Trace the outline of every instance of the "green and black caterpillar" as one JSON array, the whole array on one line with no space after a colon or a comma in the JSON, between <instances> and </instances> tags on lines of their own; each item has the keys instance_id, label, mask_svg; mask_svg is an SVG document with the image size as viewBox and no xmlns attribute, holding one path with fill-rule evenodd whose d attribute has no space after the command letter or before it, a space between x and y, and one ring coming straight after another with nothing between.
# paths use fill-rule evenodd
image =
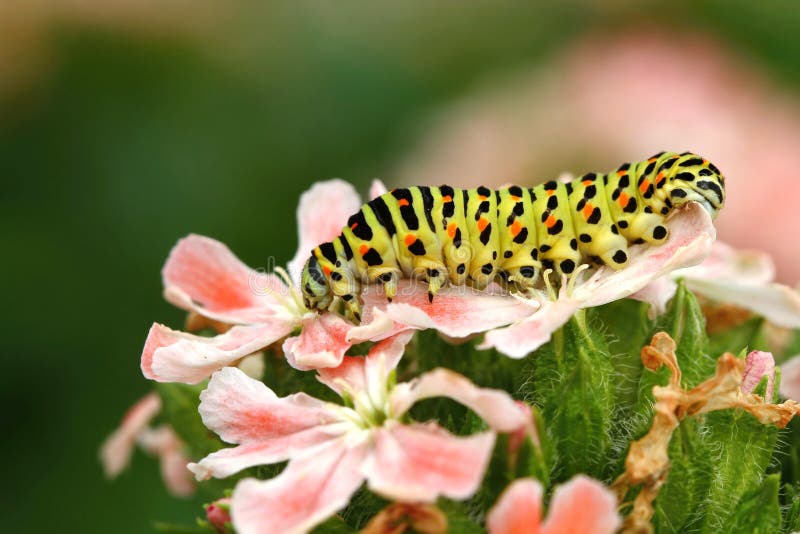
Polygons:
<instances>
[{"instance_id":1,"label":"green and black caterpillar","mask_svg":"<svg viewBox=\"0 0 800 534\"><path fill-rule=\"evenodd\" d=\"M569 182L550 181L532 188L513 186L493 191L487 188L459 189L448 186L397 188L363 205L360 211L351 216L339 237L314 249L303 270L301 282L306 307L312 310L328 310L337 298L344 302L347 316L360 322L362 284L381 283L390 302L395 294L399 277L414 278L427 282L430 300L445 283L483 288L495 280L510 290L525 292L537 284L544 269L570 275L582 263L604 264L622 270L628 262L628 244L644 243L659 245L669 237L665 220L673 208L692 201L699 202L714 218L724 202L724 179L717 167L696 154L663 152L637 163L626 163L608 174L588 173Z\"/></svg>"}]
</instances>

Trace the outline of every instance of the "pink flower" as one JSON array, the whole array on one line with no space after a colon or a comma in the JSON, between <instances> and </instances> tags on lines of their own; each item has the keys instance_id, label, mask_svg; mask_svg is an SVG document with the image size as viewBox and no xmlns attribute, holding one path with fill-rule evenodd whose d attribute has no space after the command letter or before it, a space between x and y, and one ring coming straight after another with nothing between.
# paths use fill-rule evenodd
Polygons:
<instances>
[{"instance_id":1,"label":"pink flower","mask_svg":"<svg viewBox=\"0 0 800 534\"><path fill-rule=\"evenodd\" d=\"M756 351L752 351L746 356L745 367L741 388L742 392L748 394L752 393L761 380L766 376L768 380L765 395L766 402L771 402L772 398L775 376L775 362L773 356L770 352Z\"/></svg>"},{"instance_id":2,"label":"pink flower","mask_svg":"<svg viewBox=\"0 0 800 534\"><path fill-rule=\"evenodd\" d=\"M671 278L663 278L644 288L632 297L651 303L657 311L662 311L675 292L677 286L674 280L683 279L687 287L694 292L716 301L732 304L762 316L775 325L788 328L800 328L800 292L781 284L774 283L775 268L771 258L765 253L748 250L738 250L717 240L712 247L710 255L700 264L689 268L677 270L671 273Z\"/></svg>"},{"instance_id":3,"label":"pink flower","mask_svg":"<svg viewBox=\"0 0 800 534\"><path fill-rule=\"evenodd\" d=\"M276 342L299 330L299 335L286 339L283 347L290 363L301 369L338 366L350 344L345 337L351 326L340 317L331 313L318 314L307 312L297 288L297 279L302 263L314 246L339 234L348 217L360 207L360 201L352 186L338 179L316 184L302 196L298 210L300 248L290 266L294 280L282 269L276 269L277 274L260 273L244 265L224 244L207 237L191 235L181 240L173 249L162 271L165 298L178 307L214 320L234 325L230 330L214 337L204 337L173 330L158 323L152 325L141 356L141 368L145 377L162 382L198 383L220 368L234 364L244 357Z\"/></svg>"},{"instance_id":4,"label":"pink flower","mask_svg":"<svg viewBox=\"0 0 800 534\"><path fill-rule=\"evenodd\" d=\"M146 452L160 459L162 477L167 488L175 496L188 496L194 492L195 486L186 467L188 460L183 451L184 444L171 428L165 425L155 428L148 428L151 422L161 409L161 401L157 394L151 393L139 400L125 415L119 428L112 433L103 444L100 451L100 459L107 477L113 478L119 475L129 464L134 448L137 444Z\"/></svg>"},{"instance_id":5,"label":"pink flower","mask_svg":"<svg viewBox=\"0 0 800 534\"><path fill-rule=\"evenodd\" d=\"M404 333L377 343L366 357L345 357L340 367L319 370L318 378L345 399L345 406L327 403L301 393L279 398L262 383L248 378L235 367L215 372L201 398L200 412L206 425L236 447L221 450L188 467L201 479L228 476L248 467L290 460L283 473L267 481L247 479L238 482L232 498L232 518L238 532L304 532L345 506L365 479L371 490L392 500L430 502L441 496L462 500L473 494L481 483L495 440L495 432L511 432L526 424L525 414L505 392L479 388L463 377L446 369L436 369L408 383L393 384L394 370L412 333ZM487 421L491 430L464 437L455 437L434 423L401 423L415 401L441 395L463 403Z\"/></svg>"},{"instance_id":6,"label":"pink flower","mask_svg":"<svg viewBox=\"0 0 800 534\"><path fill-rule=\"evenodd\" d=\"M617 511L617 503L614 494L599 482L583 475L578 475L565 484L557 487L553 495L545 521L542 524L542 507L543 489L540 483L530 478L516 480L505 490L495 505L489 512L487 518L487 529L490 534L578 534L588 533L597 534L614 533L621 525L621 519Z\"/></svg>"}]
</instances>

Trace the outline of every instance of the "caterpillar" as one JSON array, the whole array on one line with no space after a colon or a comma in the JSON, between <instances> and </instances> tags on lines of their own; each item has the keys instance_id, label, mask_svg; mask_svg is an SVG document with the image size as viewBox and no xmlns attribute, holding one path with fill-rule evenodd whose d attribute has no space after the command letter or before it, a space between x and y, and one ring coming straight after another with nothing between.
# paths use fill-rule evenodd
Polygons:
<instances>
[{"instance_id":1,"label":"caterpillar","mask_svg":"<svg viewBox=\"0 0 800 534\"><path fill-rule=\"evenodd\" d=\"M724 202L724 179L717 167L694 153L662 152L640 162L623 164L608 174L589 173L568 182L550 181L531 188L512 186L492 191L485 187L464 190L448 186L397 188L368 202L350 218L338 237L313 249L301 275L301 288L307 309L321 311L331 308L337 299L344 303L346 317L360 323L362 284L382 283L388 301L395 296L399 277L418 278L427 284L430 301L444 284L465 285L481 289L496 280L511 291L524 292L536 286L544 269L568 275L584 262L622 270L628 262L628 245L643 243L658 245L669 237L665 219L674 208L689 202L699 202L714 218Z\"/></svg>"}]
</instances>

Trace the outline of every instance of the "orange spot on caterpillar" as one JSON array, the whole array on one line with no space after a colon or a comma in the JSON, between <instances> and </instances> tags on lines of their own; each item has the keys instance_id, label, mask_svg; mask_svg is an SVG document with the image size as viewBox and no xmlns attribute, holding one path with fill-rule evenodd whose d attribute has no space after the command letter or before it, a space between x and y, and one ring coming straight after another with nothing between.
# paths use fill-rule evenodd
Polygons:
<instances>
[{"instance_id":1,"label":"orange spot on caterpillar","mask_svg":"<svg viewBox=\"0 0 800 534\"><path fill-rule=\"evenodd\" d=\"M547 190L546 193L547 196L549 197L553 195L557 191L553 190Z\"/></svg>"},{"instance_id":2,"label":"orange spot on caterpillar","mask_svg":"<svg viewBox=\"0 0 800 534\"><path fill-rule=\"evenodd\" d=\"M354 223L350 226L351 230L355 230L358 226L358 223Z\"/></svg>"},{"instance_id":3,"label":"orange spot on caterpillar","mask_svg":"<svg viewBox=\"0 0 800 534\"><path fill-rule=\"evenodd\" d=\"M647 160L649 164L650 163L651 163L657 160L657 158L653 157L652 157Z\"/></svg>"},{"instance_id":4,"label":"orange spot on caterpillar","mask_svg":"<svg viewBox=\"0 0 800 534\"><path fill-rule=\"evenodd\" d=\"M549 228L553 227L556 223L557 222L557 218L553 215L549 215L545 222L546 227Z\"/></svg>"},{"instance_id":5,"label":"orange spot on caterpillar","mask_svg":"<svg viewBox=\"0 0 800 534\"><path fill-rule=\"evenodd\" d=\"M618 199L618 203L620 207L624 208L626 207L629 201L629 197L626 192L622 192L619 197Z\"/></svg>"},{"instance_id":6,"label":"orange spot on caterpillar","mask_svg":"<svg viewBox=\"0 0 800 534\"><path fill-rule=\"evenodd\" d=\"M368 245L364 244L363 243L360 247L359 252L363 257L368 252L370 247Z\"/></svg>"},{"instance_id":7,"label":"orange spot on caterpillar","mask_svg":"<svg viewBox=\"0 0 800 534\"><path fill-rule=\"evenodd\" d=\"M522 228L522 226L520 222L515 220L512 224L510 228L510 232L513 237L516 237L520 232Z\"/></svg>"},{"instance_id":8,"label":"orange spot on caterpillar","mask_svg":"<svg viewBox=\"0 0 800 534\"><path fill-rule=\"evenodd\" d=\"M405 244L408 246L412 245L417 239L415 235L411 234L407 234L404 239Z\"/></svg>"},{"instance_id":9,"label":"orange spot on caterpillar","mask_svg":"<svg viewBox=\"0 0 800 534\"><path fill-rule=\"evenodd\" d=\"M323 266L323 268L322 269L326 276L330 276L332 271L332 269L328 266Z\"/></svg>"},{"instance_id":10,"label":"orange spot on caterpillar","mask_svg":"<svg viewBox=\"0 0 800 534\"><path fill-rule=\"evenodd\" d=\"M445 203L448 203L453 201L452 196L448 195L442 197L442 201Z\"/></svg>"},{"instance_id":11,"label":"orange spot on caterpillar","mask_svg":"<svg viewBox=\"0 0 800 534\"><path fill-rule=\"evenodd\" d=\"M447 229L447 233L450 238L454 238L456 233L457 228L457 224L453 222L448 225Z\"/></svg>"},{"instance_id":12,"label":"orange spot on caterpillar","mask_svg":"<svg viewBox=\"0 0 800 534\"><path fill-rule=\"evenodd\" d=\"M643 180L639 187L641 193L645 193L650 185L650 182L647 180Z\"/></svg>"},{"instance_id":13,"label":"orange spot on caterpillar","mask_svg":"<svg viewBox=\"0 0 800 534\"><path fill-rule=\"evenodd\" d=\"M627 172L626 170L621 170L616 172L617 176L620 177L621 177L628 173Z\"/></svg>"},{"instance_id":14,"label":"orange spot on caterpillar","mask_svg":"<svg viewBox=\"0 0 800 534\"><path fill-rule=\"evenodd\" d=\"M594 208L592 204L587 202L582 211L583 215L587 219L592 215Z\"/></svg>"},{"instance_id":15,"label":"orange spot on caterpillar","mask_svg":"<svg viewBox=\"0 0 800 534\"><path fill-rule=\"evenodd\" d=\"M479 195L478 199L482 201L487 200L488 197L484 195Z\"/></svg>"},{"instance_id":16,"label":"orange spot on caterpillar","mask_svg":"<svg viewBox=\"0 0 800 534\"><path fill-rule=\"evenodd\" d=\"M489 223L488 219L481 217L477 223L478 230L481 232L487 227Z\"/></svg>"},{"instance_id":17,"label":"orange spot on caterpillar","mask_svg":"<svg viewBox=\"0 0 800 534\"><path fill-rule=\"evenodd\" d=\"M593 184L594 183L590 180L584 180L583 182L582 180L582 185L587 186L587 187Z\"/></svg>"},{"instance_id":18,"label":"orange spot on caterpillar","mask_svg":"<svg viewBox=\"0 0 800 534\"><path fill-rule=\"evenodd\" d=\"M409 201L406 199L401 199L399 200L398 201L398 206L407 206L409 205Z\"/></svg>"},{"instance_id":19,"label":"orange spot on caterpillar","mask_svg":"<svg viewBox=\"0 0 800 534\"><path fill-rule=\"evenodd\" d=\"M518 196L512 195L510 196L511 200L515 201L515 202L520 200L521 198Z\"/></svg>"},{"instance_id":20,"label":"orange spot on caterpillar","mask_svg":"<svg viewBox=\"0 0 800 534\"><path fill-rule=\"evenodd\" d=\"M659 184L659 186L664 182L666 178L663 172L661 172L657 175L656 182L658 186Z\"/></svg>"}]
</instances>

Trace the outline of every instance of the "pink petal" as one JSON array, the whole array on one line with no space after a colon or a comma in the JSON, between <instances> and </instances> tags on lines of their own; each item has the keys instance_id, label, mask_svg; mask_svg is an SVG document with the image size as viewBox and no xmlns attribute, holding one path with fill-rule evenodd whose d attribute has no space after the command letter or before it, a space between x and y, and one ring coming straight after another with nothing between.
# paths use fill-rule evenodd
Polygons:
<instances>
[{"instance_id":1,"label":"pink petal","mask_svg":"<svg viewBox=\"0 0 800 534\"><path fill-rule=\"evenodd\" d=\"M541 528L541 534L582 534L588 532L595 534L610 534L616 531L621 525L621 519L617 511L617 503L614 494L600 482L583 475L579 475L574 477L567 483L556 488L551 501L546 519Z\"/></svg>"},{"instance_id":2,"label":"pink petal","mask_svg":"<svg viewBox=\"0 0 800 534\"><path fill-rule=\"evenodd\" d=\"M365 361L365 357L359 356L344 356L342 363L338 367L332 368L322 368L317 370L317 379L335 391L341 396L347 392L343 388L342 382L348 386L359 391L365 389L365 378L364 373Z\"/></svg>"},{"instance_id":3,"label":"pink petal","mask_svg":"<svg viewBox=\"0 0 800 534\"><path fill-rule=\"evenodd\" d=\"M781 396L787 399L791 399L796 400L800 399L800 355L791 358L785 362L780 366L781 374L781 379L779 389Z\"/></svg>"},{"instance_id":4,"label":"pink petal","mask_svg":"<svg viewBox=\"0 0 800 534\"><path fill-rule=\"evenodd\" d=\"M195 490L195 484L187 467L189 460L183 451L184 444L171 427L163 425L155 429L145 431L140 437L139 443L145 451L159 458L161 474L165 485L172 495L180 497L185 497L193 494Z\"/></svg>"},{"instance_id":5,"label":"pink petal","mask_svg":"<svg viewBox=\"0 0 800 534\"><path fill-rule=\"evenodd\" d=\"M221 449L207 456L198 462L188 464L188 470L194 473L197 480L206 480L212 477L217 478L225 478L250 467L278 463L295 457L307 450L334 439L340 436L353 426L348 423L332 423L297 431L291 434L266 438L233 447Z\"/></svg>"},{"instance_id":6,"label":"pink petal","mask_svg":"<svg viewBox=\"0 0 800 534\"><path fill-rule=\"evenodd\" d=\"M157 393L150 393L142 398L128 410L119 426L104 442L100 450L100 458L106 476L110 478L115 477L127 467L133 452L139 434L145 430L152 420L161 411L161 401Z\"/></svg>"},{"instance_id":7,"label":"pink petal","mask_svg":"<svg viewBox=\"0 0 800 534\"><path fill-rule=\"evenodd\" d=\"M477 348L482 349L494 348L501 353L513 358L520 358L524 357L549 341L552 334L567 322L580 307L580 303L576 300L568 298L562 295L556 302L543 301L540 309L529 317L508 327L492 330L486 333L484 340Z\"/></svg>"},{"instance_id":8,"label":"pink petal","mask_svg":"<svg viewBox=\"0 0 800 534\"><path fill-rule=\"evenodd\" d=\"M370 199L374 199L388 192L388 190L384 183L379 179L375 178L372 182L370 187L369 196L370 194Z\"/></svg>"},{"instance_id":9,"label":"pink petal","mask_svg":"<svg viewBox=\"0 0 800 534\"><path fill-rule=\"evenodd\" d=\"M500 432L512 432L524 427L529 421L513 399L504 391L478 387L460 374L443 368L438 368L422 375L414 381L397 385L391 394L392 417L399 418L417 401L434 397L448 397L468 407L488 423L493 430Z\"/></svg>"},{"instance_id":10,"label":"pink petal","mask_svg":"<svg viewBox=\"0 0 800 534\"><path fill-rule=\"evenodd\" d=\"M288 338L282 346L290 365L300 370L335 367L339 366L343 360L345 352L352 346L347 340L347 333L352 327L347 321L335 314L326 312L321 314L309 314L303 319L301 332L299 336Z\"/></svg>"},{"instance_id":11,"label":"pink petal","mask_svg":"<svg viewBox=\"0 0 800 534\"><path fill-rule=\"evenodd\" d=\"M260 350L289 334L294 326L291 322L275 320L269 323L249 326L235 326L225 333L214 337L204 337L173 330L154 322L146 340L141 360L141 369L146 378L162 382L180 382L192 384L197 383L205 379L216 370L231 364L244 357Z\"/></svg>"},{"instance_id":12,"label":"pink petal","mask_svg":"<svg viewBox=\"0 0 800 534\"><path fill-rule=\"evenodd\" d=\"M218 434L223 440L233 443L244 443L264 440L264 439L289 435L302 430L337 421L336 417L332 416L328 403L301 393L280 397L260 381L252 379L239 369L228 367L214 373L207 387L200 395L200 405L198 409L206 426Z\"/></svg>"},{"instance_id":13,"label":"pink petal","mask_svg":"<svg viewBox=\"0 0 800 534\"><path fill-rule=\"evenodd\" d=\"M773 281L775 274L775 265L771 258L768 254L758 251L737 249L718 240L713 243L709 256L699 265L678 271L674 274L688 278L706 280L722 279L750 285L763 285Z\"/></svg>"},{"instance_id":14,"label":"pink petal","mask_svg":"<svg viewBox=\"0 0 800 534\"><path fill-rule=\"evenodd\" d=\"M361 325L355 326L349 330L346 338L348 342L355 344L367 341L379 341L411 329L416 330L413 328L393 321L384 309L376 308L364 308L363 321Z\"/></svg>"},{"instance_id":15,"label":"pink petal","mask_svg":"<svg viewBox=\"0 0 800 534\"><path fill-rule=\"evenodd\" d=\"M775 362L772 354L768 352L758 351L752 351L746 356L745 367L741 386L741 390L745 393L752 393L763 377L768 377L765 399L770 403L772 399L775 375Z\"/></svg>"},{"instance_id":16,"label":"pink petal","mask_svg":"<svg viewBox=\"0 0 800 534\"><path fill-rule=\"evenodd\" d=\"M650 313L651 317L664 313L668 303L674 295L677 289L677 284L671 277L662 277L655 280L630 296L630 298L638 300L647 303L651 305Z\"/></svg>"},{"instance_id":17,"label":"pink petal","mask_svg":"<svg viewBox=\"0 0 800 534\"><path fill-rule=\"evenodd\" d=\"M392 304L387 304L381 288L376 285L369 286L362 294L366 308L376 308L385 310L387 316L397 323L419 329L433 328L450 337L459 338L508 324L529 316L538 305L534 302L517 299L507 294L488 291L480 291L463 286L441 288L431 304L428 299L426 285L414 280L403 279L399 282L396 296ZM365 323L370 316L365 312Z\"/></svg>"},{"instance_id":18,"label":"pink petal","mask_svg":"<svg viewBox=\"0 0 800 534\"><path fill-rule=\"evenodd\" d=\"M372 385L384 388L390 372L395 369L404 351L414 332L406 332L392 337L375 344L370 350L369 355L365 357L355 356L345 356L343 361L338 367L319 369L317 379L341 395L343 394L342 383L346 384L351 391L363 391Z\"/></svg>"},{"instance_id":19,"label":"pink petal","mask_svg":"<svg viewBox=\"0 0 800 534\"><path fill-rule=\"evenodd\" d=\"M450 434L434 423L426 424L404 425L391 421L374 431L374 452L365 463L363 470L371 490L389 499L415 502L422 501L431 502L442 496L454 499L466 499L475 493L480 485L491 454L495 439L494 432L487 432L465 437L458 437Z\"/></svg>"},{"instance_id":20,"label":"pink petal","mask_svg":"<svg viewBox=\"0 0 800 534\"><path fill-rule=\"evenodd\" d=\"M239 482L234 490L231 509L234 527L239 534L281 533L286 534L305 533L347 505L352 495L361 485L363 478L359 469L366 453L365 443L350 445L342 439L316 448L302 457L291 460L285 470L275 478L265 481L246 479Z\"/></svg>"},{"instance_id":21,"label":"pink petal","mask_svg":"<svg viewBox=\"0 0 800 534\"><path fill-rule=\"evenodd\" d=\"M641 245L632 247L630 263L623 269L614 271L607 267L600 268L589 280L576 286L572 296L581 302L581 307L593 307L626 297L645 287L649 283L673 271L700 263L709 253L715 237L715 230L709 215L700 205L693 202L674 212L667 223L670 233L665 243L658 246Z\"/></svg>"},{"instance_id":22,"label":"pink petal","mask_svg":"<svg viewBox=\"0 0 800 534\"><path fill-rule=\"evenodd\" d=\"M165 298L173 304L183 309L196 312L210 318L233 324L247 324L260 321L268 314L270 304L274 305L274 301L267 294L275 292L279 295L288 295L288 288L276 276L259 273L246 266L221 242L204 236L190 235L178 242L171 252L162 272Z\"/></svg>"},{"instance_id":23,"label":"pink petal","mask_svg":"<svg viewBox=\"0 0 800 534\"><path fill-rule=\"evenodd\" d=\"M543 488L539 482L529 478L514 480L503 492L497 502L487 515L487 529L490 534L538 534L540 530L542 507Z\"/></svg>"},{"instance_id":24,"label":"pink petal","mask_svg":"<svg viewBox=\"0 0 800 534\"><path fill-rule=\"evenodd\" d=\"M685 281L688 288L718 302L730 303L749 310L764 317L773 324L787 328L800 328L800 293L793 289L780 284L754 285L744 285L736 282L721 280L704 280L687 278Z\"/></svg>"},{"instance_id":25,"label":"pink petal","mask_svg":"<svg viewBox=\"0 0 800 534\"><path fill-rule=\"evenodd\" d=\"M351 184L338 179L316 183L301 196L297 212L299 243L297 252L293 260L288 264L290 276L299 285L301 271L310 254L311 250L322 243L331 241L339 235L346 224L349 217L358 211L362 204L359 196Z\"/></svg>"},{"instance_id":26,"label":"pink petal","mask_svg":"<svg viewBox=\"0 0 800 534\"><path fill-rule=\"evenodd\" d=\"M343 432L342 419L324 402L302 393L280 398L261 382L250 378L237 368L228 367L215 373L209 382L208 388L201 393L199 411L205 425L227 442L241 444L237 447L219 450L190 467L200 480L212 476L221 478L253 465L269 464L288 459L308 448L329 440Z\"/></svg>"}]
</instances>

